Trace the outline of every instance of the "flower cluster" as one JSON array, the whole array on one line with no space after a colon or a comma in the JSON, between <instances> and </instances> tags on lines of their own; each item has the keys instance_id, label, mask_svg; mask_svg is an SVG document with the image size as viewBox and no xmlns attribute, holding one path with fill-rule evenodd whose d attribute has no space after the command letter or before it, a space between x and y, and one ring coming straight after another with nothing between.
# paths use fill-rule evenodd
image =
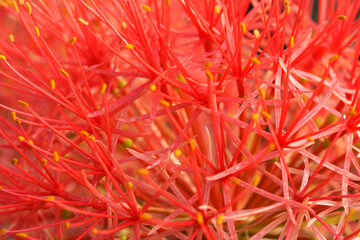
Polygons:
<instances>
[{"instance_id":1,"label":"flower cluster","mask_svg":"<svg viewBox=\"0 0 360 240\"><path fill-rule=\"evenodd\" d=\"M360 0L56 0L0 0L0 238L19 239L226 239L354 239L360 234L360 105L359 101L360 77Z\"/></svg>"}]
</instances>

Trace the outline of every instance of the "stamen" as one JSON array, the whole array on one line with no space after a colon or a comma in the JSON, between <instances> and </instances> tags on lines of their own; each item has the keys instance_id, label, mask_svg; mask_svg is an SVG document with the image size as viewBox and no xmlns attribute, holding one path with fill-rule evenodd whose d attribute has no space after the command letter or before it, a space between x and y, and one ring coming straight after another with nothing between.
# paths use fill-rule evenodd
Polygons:
<instances>
[{"instance_id":1,"label":"stamen","mask_svg":"<svg viewBox=\"0 0 360 240\"><path fill-rule=\"evenodd\" d=\"M198 212L196 216L197 218L197 220L199 224L203 224L204 223L204 219L202 213L200 212Z\"/></svg>"},{"instance_id":2,"label":"stamen","mask_svg":"<svg viewBox=\"0 0 360 240\"><path fill-rule=\"evenodd\" d=\"M107 84L104 83L101 88L100 93L103 94L104 94L107 88Z\"/></svg>"},{"instance_id":3,"label":"stamen","mask_svg":"<svg viewBox=\"0 0 360 240\"><path fill-rule=\"evenodd\" d=\"M50 82L50 86L53 91L56 87L56 84L54 79L51 79Z\"/></svg>"},{"instance_id":4,"label":"stamen","mask_svg":"<svg viewBox=\"0 0 360 240\"><path fill-rule=\"evenodd\" d=\"M82 131L81 129L80 134L86 137L88 137L90 135L87 131L83 130Z\"/></svg>"},{"instance_id":5,"label":"stamen","mask_svg":"<svg viewBox=\"0 0 360 240\"><path fill-rule=\"evenodd\" d=\"M80 18L77 18L77 21L82 24L86 26L89 24L87 21L82 18L78 17Z\"/></svg>"},{"instance_id":6,"label":"stamen","mask_svg":"<svg viewBox=\"0 0 360 240\"><path fill-rule=\"evenodd\" d=\"M26 2L25 6L27 10L29 16L30 15L32 14L32 8L29 2Z\"/></svg>"},{"instance_id":7,"label":"stamen","mask_svg":"<svg viewBox=\"0 0 360 240\"><path fill-rule=\"evenodd\" d=\"M55 162L59 162L59 155L57 151L56 150L53 154L53 157Z\"/></svg>"},{"instance_id":8,"label":"stamen","mask_svg":"<svg viewBox=\"0 0 360 240\"><path fill-rule=\"evenodd\" d=\"M23 106L26 107L30 106L29 105L27 102L20 100L18 100L18 103Z\"/></svg>"},{"instance_id":9,"label":"stamen","mask_svg":"<svg viewBox=\"0 0 360 240\"><path fill-rule=\"evenodd\" d=\"M16 233L15 236L19 238L26 238L29 236L25 233Z\"/></svg>"},{"instance_id":10,"label":"stamen","mask_svg":"<svg viewBox=\"0 0 360 240\"><path fill-rule=\"evenodd\" d=\"M261 115L265 118L270 119L272 118L270 114L264 111L261 111Z\"/></svg>"},{"instance_id":11,"label":"stamen","mask_svg":"<svg viewBox=\"0 0 360 240\"><path fill-rule=\"evenodd\" d=\"M289 42L289 47L292 48L293 48L294 44L294 38L295 37L291 36Z\"/></svg>"},{"instance_id":12,"label":"stamen","mask_svg":"<svg viewBox=\"0 0 360 240\"><path fill-rule=\"evenodd\" d=\"M134 47L134 45L129 43L125 45L125 48L129 49L133 49Z\"/></svg>"},{"instance_id":13,"label":"stamen","mask_svg":"<svg viewBox=\"0 0 360 240\"><path fill-rule=\"evenodd\" d=\"M147 12L151 12L151 10L152 10L150 6L146 5L143 5L142 8Z\"/></svg>"},{"instance_id":14,"label":"stamen","mask_svg":"<svg viewBox=\"0 0 360 240\"><path fill-rule=\"evenodd\" d=\"M207 78L211 81L213 81L214 78L212 73L207 69L205 71Z\"/></svg>"},{"instance_id":15,"label":"stamen","mask_svg":"<svg viewBox=\"0 0 360 240\"><path fill-rule=\"evenodd\" d=\"M77 40L77 38L75 36L73 37L72 38L69 42L69 45L72 46Z\"/></svg>"},{"instance_id":16,"label":"stamen","mask_svg":"<svg viewBox=\"0 0 360 240\"><path fill-rule=\"evenodd\" d=\"M254 29L253 32L255 39L257 39L259 37L260 33L258 29Z\"/></svg>"},{"instance_id":17,"label":"stamen","mask_svg":"<svg viewBox=\"0 0 360 240\"><path fill-rule=\"evenodd\" d=\"M214 8L215 14L219 14L220 12L220 8L217 4Z\"/></svg>"},{"instance_id":18,"label":"stamen","mask_svg":"<svg viewBox=\"0 0 360 240\"><path fill-rule=\"evenodd\" d=\"M36 26L34 27L36 35L39 37L40 36L40 32L38 27Z\"/></svg>"},{"instance_id":19,"label":"stamen","mask_svg":"<svg viewBox=\"0 0 360 240\"><path fill-rule=\"evenodd\" d=\"M174 152L174 154L176 157L180 157L182 154L182 153L180 149L176 149Z\"/></svg>"},{"instance_id":20,"label":"stamen","mask_svg":"<svg viewBox=\"0 0 360 240\"><path fill-rule=\"evenodd\" d=\"M260 60L258 58L254 57L251 58L251 62L252 62L256 65L260 65Z\"/></svg>"},{"instance_id":21,"label":"stamen","mask_svg":"<svg viewBox=\"0 0 360 240\"><path fill-rule=\"evenodd\" d=\"M9 40L12 44L14 41L14 37L11 33L9 36Z\"/></svg>"},{"instance_id":22,"label":"stamen","mask_svg":"<svg viewBox=\"0 0 360 240\"><path fill-rule=\"evenodd\" d=\"M336 18L339 20L345 20L348 18L344 15L340 15Z\"/></svg>"},{"instance_id":23,"label":"stamen","mask_svg":"<svg viewBox=\"0 0 360 240\"><path fill-rule=\"evenodd\" d=\"M242 31L245 35L247 28L246 30L246 25L243 23L241 23Z\"/></svg>"},{"instance_id":24,"label":"stamen","mask_svg":"<svg viewBox=\"0 0 360 240\"><path fill-rule=\"evenodd\" d=\"M60 73L66 77L69 77L69 75L64 69L60 69Z\"/></svg>"},{"instance_id":25,"label":"stamen","mask_svg":"<svg viewBox=\"0 0 360 240\"><path fill-rule=\"evenodd\" d=\"M224 218L224 214L220 214L222 215L218 215L220 216L218 217L216 222L218 226L219 225L222 225Z\"/></svg>"},{"instance_id":26,"label":"stamen","mask_svg":"<svg viewBox=\"0 0 360 240\"><path fill-rule=\"evenodd\" d=\"M132 139L128 138L124 138L122 145L126 148L132 148L134 143L133 143Z\"/></svg>"},{"instance_id":27,"label":"stamen","mask_svg":"<svg viewBox=\"0 0 360 240\"><path fill-rule=\"evenodd\" d=\"M156 90L156 86L157 85L153 84L150 86L150 90L154 92Z\"/></svg>"},{"instance_id":28,"label":"stamen","mask_svg":"<svg viewBox=\"0 0 360 240\"><path fill-rule=\"evenodd\" d=\"M141 214L140 217L141 220L148 220L152 218L151 214L147 213L143 213L145 214Z\"/></svg>"},{"instance_id":29,"label":"stamen","mask_svg":"<svg viewBox=\"0 0 360 240\"><path fill-rule=\"evenodd\" d=\"M18 163L18 159L17 158L13 158L11 161L12 166L13 165L16 165Z\"/></svg>"},{"instance_id":30,"label":"stamen","mask_svg":"<svg viewBox=\"0 0 360 240\"><path fill-rule=\"evenodd\" d=\"M16 113L15 112L11 112L11 117L13 121L16 121Z\"/></svg>"},{"instance_id":31,"label":"stamen","mask_svg":"<svg viewBox=\"0 0 360 240\"><path fill-rule=\"evenodd\" d=\"M141 168L137 170L137 173L140 175L148 175L149 173L149 171L147 169Z\"/></svg>"}]
</instances>

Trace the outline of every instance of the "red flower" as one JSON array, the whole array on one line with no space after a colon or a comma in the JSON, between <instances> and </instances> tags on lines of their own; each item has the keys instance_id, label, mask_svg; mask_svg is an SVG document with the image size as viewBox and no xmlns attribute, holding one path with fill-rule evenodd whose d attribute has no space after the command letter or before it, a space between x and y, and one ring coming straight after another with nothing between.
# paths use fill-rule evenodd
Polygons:
<instances>
[{"instance_id":1,"label":"red flower","mask_svg":"<svg viewBox=\"0 0 360 240\"><path fill-rule=\"evenodd\" d=\"M0 42L0 231L2 237L34 239L232 239L352 239L359 234L360 168L358 157L360 151L359 118L360 44L359 19L360 1L310 0L275 1L261 0L223 1L167 0L145 1L97 1L0 1L1 35L10 37Z\"/></svg>"}]
</instances>

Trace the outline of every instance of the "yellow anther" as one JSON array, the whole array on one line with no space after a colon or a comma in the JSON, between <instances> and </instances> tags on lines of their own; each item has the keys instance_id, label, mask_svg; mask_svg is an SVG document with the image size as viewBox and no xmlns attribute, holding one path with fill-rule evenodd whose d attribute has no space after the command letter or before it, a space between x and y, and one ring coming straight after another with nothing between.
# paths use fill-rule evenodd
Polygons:
<instances>
[{"instance_id":1,"label":"yellow anther","mask_svg":"<svg viewBox=\"0 0 360 240\"><path fill-rule=\"evenodd\" d=\"M80 134L86 137L88 137L90 135L89 132L85 131L86 130L82 130L81 129Z\"/></svg>"},{"instance_id":2,"label":"yellow anther","mask_svg":"<svg viewBox=\"0 0 360 240\"><path fill-rule=\"evenodd\" d=\"M349 211L348 215L349 219L355 212L355 211L352 207Z\"/></svg>"},{"instance_id":3,"label":"yellow anther","mask_svg":"<svg viewBox=\"0 0 360 240\"><path fill-rule=\"evenodd\" d=\"M212 62L206 62L204 65L205 69L206 68L213 66L214 63Z\"/></svg>"},{"instance_id":4,"label":"yellow anther","mask_svg":"<svg viewBox=\"0 0 360 240\"><path fill-rule=\"evenodd\" d=\"M126 188L133 188L133 183L132 182L128 182L126 185Z\"/></svg>"},{"instance_id":5,"label":"yellow anther","mask_svg":"<svg viewBox=\"0 0 360 240\"><path fill-rule=\"evenodd\" d=\"M186 83L186 81L185 77L181 74L180 74L176 77L177 79L178 80L183 83Z\"/></svg>"},{"instance_id":6,"label":"yellow anther","mask_svg":"<svg viewBox=\"0 0 360 240\"><path fill-rule=\"evenodd\" d=\"M340 15L336 18L339 20L345 20L348 18L344 15Z\"/></svg>"},{"instance_id":7,"label":"yellow anther","mask_svg":"<svg viewBox=\"0 0 360 240\"><path fill-rule=\"evenodd\" d=\"M23 0L19 0L19 4L22 5L26 2Z\"/></svg>"},{"instance_id":8,"label":"yellow anther","mask_svg":"<svg viewBox=\"0 0 360 240\"><path fill-rule=\"evenodd\" d=\"M355 111L355 106L351 106L350 109L350 110L347 115L354 116L357 114L356 109Z\"/></svg>"},{"instance_id":9,"label":"yellow anther","mask_svg":"<svg viewBox=\"0 0 360 240\"><path fill-rule=\"evenodd\" d=\"M258 120L259 118L259 114L258 113L254 113L252 116L253 121L254 120Z\"/></svg>"},{"instance_id":10,"label":"yellow anther","mask_svg":"<svg viewBox=\"0 0 360 240\"><path fill-rule=\"evenodd\" d=\"M29 105L27 102L20 100L18 100L18 103L23 106L26 107L30 106Z\"/></svg>"},{"instance_id":11,"label":"yellow anther","mask_svg":"<svg viewBox=\"0 0 360 240\"><path fill-rule=\"evenodd\" d=\"M6 229L4 228L2 229L0 229L0 236L3 235L6 231Z\"/></svg>"},{"instance_id":12,"label":"yellow anther","mask_svg":"<svg viewBox=\"0 0 360 240\"><path fill-rule=\"evenodd\" d=\"M16 113L12 111L11 113L11 117L13 121L16 121Z\"/></svg>"},{"instance_id":13,"label":"yellow anther","mask_svg":"<svg viewBox=\"0 0 360 240\"><path fill-rule=\"evenodd\" d=\"M151 7L147 5L143 5L142 8L147 12L151 12Z\"/></svg>"},{"instance_id":14,"label":"yellow anther","mask_svg":"<svg viewBox=\"0 0 360 240\"><path fill-rule=\"evenodd\" d=\"M4 189L3 188L0 184L0 190Z\"/></svg>"},{"instance_id":15,"label":"yellow anther","mask_svg":"<svg viewBox=\"0 0 360 240\"><path fill-rule=\"evenodd\" d=\"M57 151L56 150L53 154L53 157L55 162L59 162L59 155Z\"/></svg>"},{"instance_id":16,"label":"yellow anther","mask_svg":"<svg viewBox=\"0 0 360 240\"><path fill-rule=\"evenodd\" d=\"M14 41L14 37L11 33L9 36L9 41L13 43Z\"/></svg>"},{"instance_id":17,"label":"yellow anther","mask_svg":"<svg viewBox=\"0 0 360 240\"><path fill-rule=\"evenodd\" d=\"M38 27L36 25L34 28L35 32L38 37L40 36L40 32Z\"/></svg>"},{"instance_id":18,"label":"yellow anther","mask_svg":"<svg viewBox=\"0 0 360 240\"><path fill-rule=\"evenodd\" d=\"M124 87L128 84L127 80L125 80L125 79L121 77L117 84L117 85L120 89Z\"/></svg>"},{"instance_id":19,"label":"yellow anther","mask_svg":"<svg viewBox=\"0 0 360 240\"><path fill-rule=\"evenodd\" d=\"M276 147L274 143L272 143L268 146L267 150L270 152L273 151Z\"/></svg>"},{"instance_id":20,"label":"yellow anther","mask_svg":"<svg viewBox=\"0 0 360 240\"><path fill-rule=\"evenodd\" d=\"M254 186L257 186L259 183L261 179L262 178L258 175L254 176L254 177L252 181L252 185Z\"/></svg>"},{"instance_id":21,"label":"yellow anther","mask_svg":"<svg viewBox=\"0 0 360 240\"><path fill-rule=\"evenodd\" d=\"M68 229L70 226L70 222L65 222L64 227L66 229Z\"/></svg>"},{"instance_id":22,"label":"yellow anther","mask_svg":"<svg viewBox=\"0 0 360 240\"><path fill-rule=\"evenodd\" d=\"M190 148L192 151L195 151L196 147L195 142L193 139L191 139L187 142L189 142Z\"/></svg>"},{"instance_id":23,"label":"yellow anther","mask_svg":"<svg viewBox=\"0 0 360 240\"><path fill-rule=\"evenodd\" d=\"M125 45L125 48L129 49L133 49L134 47L134 45L129 43Z\"/></svg>"},{"instance_id":24,"label":"yellow anther","mask_svg":"<svg viewBox=\"0 0 360 240\"><path fill-rule=\"evenodd\" d=\"M259 36L260 34L260 33L258 29L254 29L253 33L256 40Z\"/></svg>"},{"instance_id":25,"label":"yellow anther","mask_svg":"<svg viewBox=\"0 0 360 240\"><path fill-rule=\"evenodd\" d=\"M137 173L140 175L148 175L149 173L149 171L147 169L141 168L137 170Z\"/></svg>"},{"instance_id":26,"label":"yellow anther","mask_svg":"<svg viewBox=\"0 0 360 240\"><path fill-rule=\"evenodd\" d=\"M315 141L311 136L307 136L307 140L310 142L314 142Z\"/></svg>"},{"instance_id":27,"label":"yellow anther","mask_svg":"<svg viewBox=\"0 0 360 240\"><path fill-rule=\"evenodd\" d=\"M46 160L48 159L43 158L41 161L41 165L44 166L46 165L48 161Z\"/></svg>"},{"instance_id":28,"label":"yellow anther","mask_svg":"<svg viewBox=\"0 0 360 240\"><path fill-rule=\"evenodd\" d=\"M98 229L97 228L93 228L92 231L93 234L97 234L98 233Z\"/></svg>"},{"instance_id":29,"label":"yellow anther","mask_svg":"<svg viewBox=\"0 0 360 240\"><path fill-rule=\"evenodd\" d=\"M270 114L264 111L261 111L261 115L265 118L270 119L272 118Z\"/></svg>"},{"instance_id":30,"label":"yellow anther","mask_svg":"<svg viewBox=\"0 0 360 240\"><path fill-rule=\"evenodd\" d=\"M284 3L285 6L288 6L289 5L289 1L287 0L285 0Z\"/></svg>"},{"instance_id":31,"label":"yellow anther","mask_svg":"<svg viewBox=\"0 0 360 240\"><path fill-rule=\"evenodd\" d=\"M211 81L214 79L213 75L207 68L205 71L207 78Z\"/></svg>"},{"instance_id":32,"label":"yellow anther","mask_svg":"<svg viewBox=\"0 0 360 240\"><path fill-rule=\"evenodd\" d=\"M17 158L13 158L11 161L12 166L13 165L16 165L18 163L18 159Z\"/></svg>"},{"instance_id":33,"label":"yellow anther","mask_svg":"<svg viewBox=\"0 0 360 240\"><path fill-rule=\"evenodd\" d=\"M153 84L150 86L150 90L154 92L156 90L156 86L157 85Z\"/></svg>"},{"instance_id":34,"label":"yellow anther","mask_svg":"<svg viewBox=\"0 0 360 240\"><path fill-rule=\"evenodd\" d=\"M290 6L287 6L284 12L285 15L288 15L289 14L291 9Z\"/></svg>"},{"instance_id":35,"label":"yellow anther","mask_svg":"<svg viewBox=\"0 0 360 240\"><path fill-rule=\"evenodd\" d=\"M215 6L214 8L215 14L219 14L221 9L220 10L220 6L216 5Z\"/></svg>"},{"instance_id":36,"label":"yellow anther","mask_svg":"<svg viewBox=\"0 0 360 240\"><path fill-rule=\"evenodd\" d=\"M34 143L30 138L28 141L29 144L34 145Z\"/></svg>"},{"instance_id":37,"label":"yellow anther","mask_svg":"<svg viewBox=\"0 0 360 240\"><path fill-rule=\"evenodd\" d=\"M80 18L77 18L77 21L82 24L86 26L89 24L87 21L82 18L78 17Z\"/></svg>"},{"instance_id":38,"label":"yellow anther","mask_svg":"<svg viewBox=\"0 0 360 240\"><path fill-rule=\"evenodd\" d=\"M204 218L202 213L200 212L198 212L196 216L197 218L197 220L199 224L203 224L204 222Z\"/></svg>"},{"instance_id":39,"label":"yellow anther","mask_svg":"<svg viewBox=\"0 0 360 240\"><path fill-rule=\"evenodd\" d=\"M237 185L241 185L241 180L239 180L239 179L234 177L234 178L231 179L232 182Z\"/></svg>"},{"instance_id":40,"label":"yellow anther","mask_svg":"<svg viewBox=\"0 0 360 240\"><path fill-rule=\"evenodd\" d=\"M169 6L171 2L171 0L166 0L166 5Z\"/></svg>"},{"instance_id":41,"label":"yellow anther","mask_svg":"<svg viewBox=\"0 0 360 240\"><path fill-rule=\"evenodd\" d=\"M72 38L69 42L69 44L70 46L74 44L77 40L77 38L75 36L73 37Z\"/></svg>"},{"instance_id":42,"label":"yellow anther","mask_svg":"<svg viewBox=\"0 0 360 240\"><path fill-rule=\"evenodd\" d=\"M176 149L174 152L174 154L176 157L180 157L182 154L182 153L180 149Z\"/></svg>"},{"instance_id":43,"label":"yellow anther","mask_svg":"<svg viewBox=\"0 0 360 240\"><path fill-rule=\"evenodd\" d=\"M45 200L48 202L52 201L56 198L53 196L48 196Z\"/></svg>"},{"instance_id":44,"label":"yellow anther","mask_svg":"<svg viewBox=\"0 0 360 240\"><path fill-rule=\"evenodd\" d=\"M260 65L260 60L258 59L259 58L253 57L249 60L252 60L250 61L256 65Z\"/></svg>"},{"instance_id":45,"label":"yellow anther","mask_svg":"<svg viewBox=\"0 0 360 240\"><path fill-rule=\"evenodd\" d=\"M26 238L29 236L25 233L16 233L15 236L19 238Z\"/></svg>"},{"instance_id":46,"label":"yellow anther","mask_svg":"<svg viewBox=\"0 0 360 240\"><path fill-rule=\"evenodd\" d=\"M60 71L60 73L66 77L69 77L69 74L63 69L58 70Z\"/></svg>"},{"instance_id":47,"label":"yellow anther","mask_svg":"<svg viewBox=\"0 0 360 240\"><path fill-rule=\"evenodd\" d=\"M148 220L152 218L151 214L145 213L143 214L141 214L140 217L141 220Z\"/></svg>"},{"instance_id":48,"label":"yellow anther","mask_svg":"<svg viewBox=\"0 0 360 240\"><path fill-rule=\"evenodd\" d=\"M294 38L292 35L289 40L289 47L292 48L293 48L294 44Z\"/></svg>"},{"instance_id":49,"label":"yellow anther","mask_svg":"<svg viewBox=\"0 0 360 240\"><path fill-rule=\"evenodd\" d=\"M163 99L162 98L159 102L160 105L166 107L170 107L171 106L170 102L166 101L168 100Z\"/></svg>"},{"instance_id":50,"label":"yellow anther","mask_svg":"<svg viewBox=\"0 0 360 240\"><path fill-rule=\"evenodd\" d=\"M18 136L19 141L21 142L25 140L25 137L21 136Z\"/></svg>"},{"instance_id":51,"label":"yellow anther","mask_svg":"<svg viewBox=\"0 0 360 240\"><path fill-rule=\"evenodd\" d=\"M265 91L261 88L259 88L258 90L259 92L259 96L262 98L260 99L265 99Z\"/></svg>"},{"instance_id":52,"label":"yellow anther","mask_svg":"<svg viewBox=\"0 0 360 240\"><path fill-rule=\"evenodd\" d=\"M330 59L330 62L333 62L337 60L339 56L340 55L336 54Z\"/></svg>"},{"instance_id":53,"label":"yellow anther","mask_svg":"<svg viewBox=\"0 0 360 240\"><path fill-rule=\"evenodd\" d=\"M56 87L56 84L54 79L51 79L50 82L50 86L53 91Z\"/></svg>"},{"instance_id":54,"label":"yellow anther","mask_svg":"<svg viewBox=\"0 0 360 240\"><path fill-rule=\"evenodd\" d=\"M7 58L3 55L0 54L0 59L5 61Z\"/></svg>"},{"instance_id":55,"label":"yellow anther","mask_svg":"<svg viewBox=\"0 0 360 240\"><path fill-rule=\"evenodd\" d=\"M127 23L124 21L122 21L121 24L122 29L125 30L127 26Z\"/></svg>"},{"instance_id":56,"label":"yellow anther","mask_svg":"<svg viewBox=\"0 0 360 240\"><path fill-rule=\"evenodd\" d=\"M133 140L129 138L124 138L122 145L126 148L132 148L134 143L133 144Z\"/></svg>"},{"instance_id":57,"label":"yellow anther","mask_svg":"<svg viewBox=\"0 0 360 240\"><path fill-rule=\"evenodd\" d=\"M96 139L97 138L93 135L92 135L87 138L91 141L95 141Z\"/></svg>"},{"instance_id":58,"label":"yellow anther","mask_svg":"<svg viewBox=\"0 0 360 240\"><path fill-rule=\"evenodd\" d=\"M218 216L216 223L218 224L216 225L222 225L224 219L224 215L222 214L220 216L219 214L219 218Z\"/></svg>"},{"instance_id":59,"label":"yellow anther","mask_svg":"<svg viewBox=\"0 0 360 240\"><path fill-rule=\"evenodd\" d=\"M104 83L104 85L103 83L100 91L101 94L104 94L107 88L107 84Z\"/></svg>"},{"instance_id":60,"label":"yellow anther","mask_svg":"<svg viewBox=\"0 0 360 240\"><path fill-rule=\"evenodd\" d=\"M242 32L245 34L247 29L246 30L246 25L243 23L241 23Z\"/></svg>"},{"instance_id":61,"label":"yellow anther","mask_svg":"<svg viewBox=\"0 0 360 240\"><path fill-rule=\"evenodd\" d=\"M19 12L19 8L17 2L15 1L11 2L13 3L13 7L15 11L15 12Z\"/></svg>"},{"instance_id":62,"label":"yellow anther","mask_svg":"<svg viewBox=\"0 0 360 240\"><path fill-rule=\"evenodd\" d=\"M29 15L33 14L32 13L32 8L29 2L26 2L25 6Z\"/></svg>"}]
</instances>

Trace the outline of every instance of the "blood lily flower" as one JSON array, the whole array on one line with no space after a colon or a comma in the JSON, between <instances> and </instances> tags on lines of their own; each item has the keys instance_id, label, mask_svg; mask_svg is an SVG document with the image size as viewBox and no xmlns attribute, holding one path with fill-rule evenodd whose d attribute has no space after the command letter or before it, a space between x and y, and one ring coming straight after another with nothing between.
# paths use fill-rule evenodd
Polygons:
<instances>
[{"instance_id":1,"label":"blood lily flower","mask_svg":"<svg viewBox=\"0 0 360 240\"><path fill-rule=\"evenodd\" d=\"M360 1L354 0L152 0L52 0L46 1L0 0L0 160L0 239L206 239L356 239L360 232L360 105L359 100L360 78L360 24L359 19Z\"/></svg>"}]
</instances>

